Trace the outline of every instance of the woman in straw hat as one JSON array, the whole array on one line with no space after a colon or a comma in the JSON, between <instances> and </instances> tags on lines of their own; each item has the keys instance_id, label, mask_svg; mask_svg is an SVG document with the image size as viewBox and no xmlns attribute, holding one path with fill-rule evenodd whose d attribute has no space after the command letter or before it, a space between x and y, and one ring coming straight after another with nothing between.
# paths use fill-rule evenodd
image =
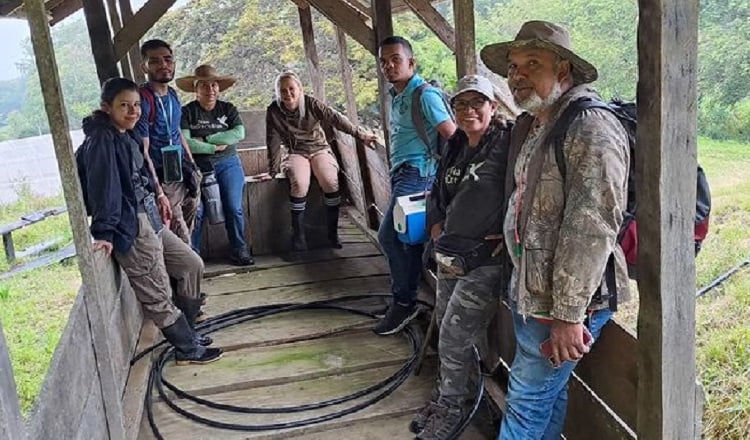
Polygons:
<instances>
[{"instance_id":1,"label":"woman in straw hat","mask_svg":"<svg viewBox=\"0 0 750 440\"><path fill-rule=\"evenodd\" d=\"M277 77L275 83L275 100L267 107L266 120L266 131L269 160L269 169L273 175L281 171L286 173L291 182L290 199L293 232L292 247L293 251L305 251L307 247L302 225L311 173L315 175L324 193L324 203L327 209L327 224L328 238L332 247L341 248L337 232L340 200L338 176L339 167L336 158L327 142L322 123L328 124L371 145L377 138L362 127L354 124L341 114L321 101L304 93L300 79L294 72L284 72ZM289 154L282 160L280 149L282 143L286 146Z\"/></svg>"},{"instance_id":2,"label":"woman in straw hat","mask_svg":"<svg viewBox=\"0 0 750 440\"><path fill-rule=\"evenodd\" d=\"M244 231L245 226L242 199L245 178L243 169L237 153L236 144L245 137L245 130L237 109L233 104L218 99L220 93L233 85L236 81L235 77L219 75L212 65L200 65L195 69L194 74L176 80L177 87L186 92L196 93L196 99L183 107L181 129L193 153L196 163L204 174L214 173L220 192L226 230L232 248L231 259L237 265L250 265L254 263L250 248L245 240ZM205 208L205 204L199 209L192 238L192 245L196 250L200 249L201 229Z\"/></svg>"}]
</instances>

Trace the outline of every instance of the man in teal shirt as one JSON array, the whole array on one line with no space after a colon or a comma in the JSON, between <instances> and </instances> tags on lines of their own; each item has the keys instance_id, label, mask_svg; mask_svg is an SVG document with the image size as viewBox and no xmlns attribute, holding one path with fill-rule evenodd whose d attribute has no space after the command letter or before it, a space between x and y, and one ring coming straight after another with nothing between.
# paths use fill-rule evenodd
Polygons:
<instances>
[{"instance_id":1,"label":"man in teal shirt","mask_svg":"<svg viewBox=\"0 0 750 440\"><path fill-rule=\"evenodd\" d=\"M391 145L391 199L378 232L379 242L387 258L391 274L393 302L385 316L374 328L375 334L388 335L401 331L418 313L416 306L417 290L422 267L421 257L424 245L408 245L399 240L393 224L393 211L397 197L418 193L430 189L437 165L437 158L433 156L438 140L438 132L445 140L452 136L456 127L439 90L429 87L425 88L421 95L422 117L431 146L426 145L419 134L412 119L412 95L426 81L415 73L416 63L410 43L402 37L392 36L383 40L379 48L379 59L380 67L387 81L393 85L390 91L392 98L389 130Z\"/></svg>"}]
</instances>

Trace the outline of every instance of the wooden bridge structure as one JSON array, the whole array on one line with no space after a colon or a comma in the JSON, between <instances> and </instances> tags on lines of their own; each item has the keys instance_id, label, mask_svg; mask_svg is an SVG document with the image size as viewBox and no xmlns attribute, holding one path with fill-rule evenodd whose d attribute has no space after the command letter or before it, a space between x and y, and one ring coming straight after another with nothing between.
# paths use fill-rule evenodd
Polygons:
<instances>
[{"instance_id":1,"label":"wooden bridge structure","mask_svg":"<svg viewBox=\"0 0 750 440\"><path fill-rule=\"evenodd\" d=\"M639 273L640 311L637 338L614 322L608 325L595 349L579 365L572 380L566 438L687 439L701 436L702 391L696 383L694 336L695 301L692 295L695 275L692 240L696 147L696 61L698 18L698 0L639 0L638 148L636 158L639 180ZM33 411L25 421L21 416L5 340L0 327L0 439L122 439L151 438L143 417L150 358L129 365L134 354L158 338L153 325L144 321L123 273L107 257L92 251L86 215L76 171L49 27L80 8L84 9L100 80L121 74L139 80L138 42L175 0L150 0L134 14L128 0L0 0L0 15L27 18L76 245L83 283ZM166 375L194 392L229 402L263 405L305 403L294 399L296 395L315 400L338 394L394 370L407 357L408 347L400 338L375 338L368 333L368 319L317 311L244 324L215 334L217 343L228 348L224 359L207 367L167 368ZM343 250L311 253L310 260L290 264L272 255L259 256L256 268L232 275L226 266L208 264L209 313L286 301L291 302L388 292L386 268L372 237L388 199L387 154L368 150L341 133L333 133L351 206L342 224ZM296 0L314 94L324 97L309 9L316 8L338 28L348 116L357 121L346 57L345 34L375 55L377 42L392 33L392 13L402 11L414 13L455 53L458 76L483 70L476 58L473 0L453 0L454 27L426 0ZM305 429L236 435L190 422L166 411L163 400L153 399L153 416L168 438L406 438L405 423L429 393L432 356L421 376L409 378L392 396L359 413ZM502 309L489 329L493 343L487 360L509 366L514 350L512 328L506 309ZM503 410L506 372L502 368L485 385L495 407ZM388 97L385 80L380 76L381 117L387 122ZM249 181L248 188L257 188L256 201L279 189L262 190ZM383 300L367 298L364 306L377 311ZM465 438L482 438L481 430L472 427ZM427 286L422 293L428 301L431 293Z\"/></svg>"}]
</instances>

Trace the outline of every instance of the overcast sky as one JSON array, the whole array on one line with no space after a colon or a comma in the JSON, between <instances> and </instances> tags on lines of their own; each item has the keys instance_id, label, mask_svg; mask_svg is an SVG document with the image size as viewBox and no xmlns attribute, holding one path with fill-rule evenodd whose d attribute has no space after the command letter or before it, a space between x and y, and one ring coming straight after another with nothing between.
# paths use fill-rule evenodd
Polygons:
<instances>
[{"instance_id":1,"label":"overcast sky","mask_svg":"<svg viewBox=\"0 0 750 440\"><path fill-rule=\"evenodd\" d=\"M19 77L20 74L16 68L16 64L22 59L22 42L29 37L29 30L28 23L24 20L0 18L0 52L0 81L7 80ZM144 4L146 0L131 0L132 7L136 11ZM82 15L82 11L79 11L64 20L73 20ZM177 0L173 8L180 7L185 4L188 0Z\"/></svg>"}]
</instances>

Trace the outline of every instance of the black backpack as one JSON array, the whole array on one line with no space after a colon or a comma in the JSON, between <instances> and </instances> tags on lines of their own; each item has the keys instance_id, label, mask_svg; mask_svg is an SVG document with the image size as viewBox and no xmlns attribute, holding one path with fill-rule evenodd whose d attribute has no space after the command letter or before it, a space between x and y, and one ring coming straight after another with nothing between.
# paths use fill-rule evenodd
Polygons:
<instances>
[{"instance_id":1,"label":"black backpack","mask_svg":"<svg viewBox=\"0 0 750 440\"><path fill-rule=\"evenodd\" d=\"M555 158L561 175L565 180L566 172L566 166L563 149L563 144L567 133L567 129L575 118L583 111L589 109L604 109L614 114L623 126L627 134L630 152L629 172L627 193L628 199L623 221L618 234L618 242L622 248L628 264L631 277L637 274L636 266L637 260L637 225L635 219L637 207L637 200L635 184L635 168L634 161L635 157L637 118L635 103L616 100L607 103L589 98L583 98L569 104L551 130L549 137L552 141L555 149ZM711 204L710 189L703 169L698 165L697 172L697 191L695 217L694 240L696 255L700 249L701 244L708 232Z\"/></svg>"},{"instance_id":2,"label":"black backpack","mask_svg":"<svg viewBox=\"0 0 750 440\"><path fill-rule=\"evenodd\" d=\"M443 89L438 86L436 80L430 83L426 82L417 87L412 94L412 99L411 114L414 127L423 143L427 146L431 156L438 161L443 153L448 140L442 137L438 131L437 136L437 142L432 144L427 133L421 98L423 93L426 89L431 87L439 91L441 97L446 109L450 115L451 120L455 122L455 115L452 110L450 103L450 97Z\"/></svg>"}]
</instances>

